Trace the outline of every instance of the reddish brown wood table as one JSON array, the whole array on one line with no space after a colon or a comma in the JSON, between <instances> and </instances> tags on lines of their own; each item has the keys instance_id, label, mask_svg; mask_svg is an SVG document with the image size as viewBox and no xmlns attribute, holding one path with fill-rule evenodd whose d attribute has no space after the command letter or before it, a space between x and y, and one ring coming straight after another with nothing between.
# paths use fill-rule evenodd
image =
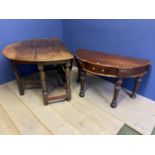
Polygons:
<instances>
[{"instance_id":1,"label":"reddish brown wood table","mask_svg":"<svg viewBox=\"0 0 155 155\"><path fill-rule=\"evenodd\" d=\"M14 43L8 46L3 49L3 55L10 59L13 66L14 71L16 78L20 94L20 95L24 95L24 86L26 82L21 79L17 70L17 64L36 64L38 68L40 77L40 81L42 88L43 100L45 105L47 105L49 101L64 99L70 100L71 99L70 78L70 74L72 63L73 57L70 52L66 49L61 41L57 39L50 39L44 38L46 39L37 39L29 40L21 42ZM49 96L47 91L47 87L46 83L45 76L44 66L48 65L52 65L50 64L57 64L61 70L61 75L65 77L63 77L66 89L66 94L59 96ZM38 81L31 81L31 83L36 82Z\"/></svg>"},{"instance_id":2,"label":"reddish brown wood table","mask_svg":"<svg viewBox=\"0 0 155 155\"><path fill-rule=\"evenodd\" d=\"M84 98L84 90L85 76L86 72L96 75L110 77L116 78L117 79L115 84L114 93L111 105L114 109L117 105L117 97L123 81L123 78L127 78L131 77L136 78L134 88L131 97L134 98L136 97L136 92L138 91L139 83L140 83L143 76L147 71L150 65L150 61L144 60L142 59L132 58L121 56L104 53L87 50L82 49L78 49L75 54L75 56L78 68L78 79L81 83L80 96Z\"/></svg>"}]
</instances>

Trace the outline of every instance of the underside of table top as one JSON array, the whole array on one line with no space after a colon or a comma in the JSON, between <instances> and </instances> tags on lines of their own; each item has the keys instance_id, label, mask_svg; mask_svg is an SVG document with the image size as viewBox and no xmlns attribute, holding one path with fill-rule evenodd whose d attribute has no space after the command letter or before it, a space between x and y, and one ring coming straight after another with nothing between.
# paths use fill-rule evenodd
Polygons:
<instances>
[{"instance_id":1,"label":"underside of table top","mask_svg":"<svg viewBox=\"0 0 155 155\"><path fill-rule=\"evenodd\" d=\"M88 63L97 65L102 66L115 68L122 69L131 69L135 68L142 67L146 66L150 64L150 61L142 59L137 58L133 58L122 56L111 54L106 53L102 52L103 53L89 50L82 49L78 49L75 54L76 57L80 60L84 62L88 62Z\"/></svg>"},{"instance_id":2,"label":"underside of table top","mask_svg":"<svg viewBox=\"0 0 155 155\"><path fill-rule=\"evenodd\" d=\"M71 53L65 48L62 42L58 39L50 39L46 38L44 39L37 39L29 40L21 42L14 43L8 46L3 49L3 55L12 60L28 62L41 62L58 61L72 59L73 57Z\"/></svg>"}]
</instances>

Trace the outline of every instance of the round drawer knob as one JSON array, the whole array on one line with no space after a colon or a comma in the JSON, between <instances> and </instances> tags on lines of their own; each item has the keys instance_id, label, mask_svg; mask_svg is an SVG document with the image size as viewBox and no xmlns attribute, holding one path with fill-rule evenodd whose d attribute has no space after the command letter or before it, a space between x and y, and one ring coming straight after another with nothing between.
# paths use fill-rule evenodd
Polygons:
<instances>
[{"instance_id":1,"label":"round drawer knob","mask_svg":"<svg viewBox=\"0 0 155 155\"><path fill-rule=\"evenodd\" d=\"M121 73L126 73L128 71L124 70L121 70Z\"/></svg>"},{"instance_id":2,"label":"round drawer knob","mask_svg":"<svg viewBox=\"0 0 155 155\"><path fill-rule=\"evenodd\" d=\"M104 72L104 69L102 69L102 72Z\"/></svg>"},{"instance_id":3,"label":"round drawer knob","mask_svg":"<svg viewBox=\"0 0 155 155\"><path fill-rule=\"evenodd\" d=\"M92 67L92 70L95 70L95 67Z\"/></svg>"}]
</instances>

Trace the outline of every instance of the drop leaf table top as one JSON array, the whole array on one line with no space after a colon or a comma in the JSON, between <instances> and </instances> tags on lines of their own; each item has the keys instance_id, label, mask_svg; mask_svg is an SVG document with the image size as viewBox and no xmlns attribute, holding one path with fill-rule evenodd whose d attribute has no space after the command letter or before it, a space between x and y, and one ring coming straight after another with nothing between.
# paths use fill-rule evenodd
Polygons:
<instances>
[{"instance_id":1,"label":"drop leaf table top","mask_svg":"<svg viewBox=\"0 0 155 155\"><path fill-rule=\"evenodd\" d=\"M58 61L72 59L73 57L69 51L65 48L62 42L58 39L50 39L47 38L43 39L35 39L19 42L14 43L8 46L3 49L3 55L12 60L28 62L41 62Z\"/></svg>"}]
</instances>

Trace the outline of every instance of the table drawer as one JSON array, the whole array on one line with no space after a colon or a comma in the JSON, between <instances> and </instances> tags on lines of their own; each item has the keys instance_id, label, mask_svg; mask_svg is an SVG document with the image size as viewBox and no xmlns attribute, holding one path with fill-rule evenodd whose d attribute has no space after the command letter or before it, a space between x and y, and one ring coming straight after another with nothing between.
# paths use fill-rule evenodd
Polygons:
<instances>
[{"instance_id":1,"label":"table drawer","mask_svg":"<svg viewBox=\"0 0 155 155\"><path fill-rule=\"evenodd\" d=\"M118 76L127 77L134 77L135 75L135 77L141 74L144 74L146 70L146 67L138 67L140 68L126 69L120 69L118 73Z\"/></svg>"},{"instance_id":2,"label":"table drawer","mask_svg":"<svg viewBox=\"0 0 155 155\"><path fill-rule=\"evenodd\" d=\"M101 75L107 75L116 76L117 74L118 69L117 71L117 69L108 67L104 67L92 64L87 63L85 62L83 66L84 70L86 70L86 71Z\"/></svg>"}]
</instances>

